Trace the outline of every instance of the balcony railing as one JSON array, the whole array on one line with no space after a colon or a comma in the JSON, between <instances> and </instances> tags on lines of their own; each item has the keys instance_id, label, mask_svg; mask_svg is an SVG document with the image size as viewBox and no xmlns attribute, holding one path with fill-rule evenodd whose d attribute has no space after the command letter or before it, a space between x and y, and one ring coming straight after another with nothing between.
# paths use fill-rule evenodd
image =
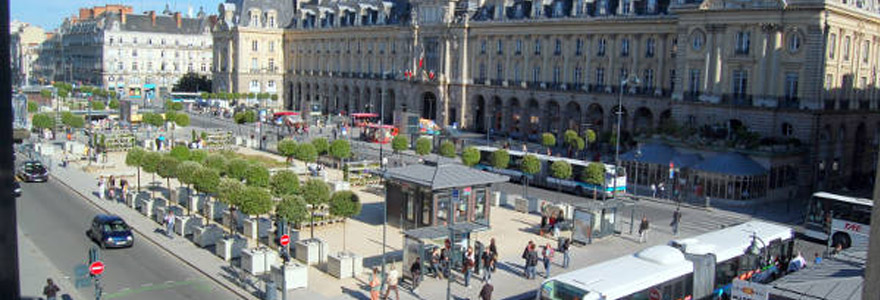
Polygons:
<instances>
[{"instance_id":1,"label":"balcony railing","mask_svg":"<svg viewBox=\"0 0 880 300\"><path fill-rule=\"evenodd\" d=\"M721 103L723 104L735 106L753 106L753 100L752 95L746 94L723 94L722 96Z\"/></svg>"},{"instance_id":2,"label":"balcony railing","mask_svg":"<svg viewBox=\"0 0 880 300\"><path fill-rule=\"evenodd\" d=\"M777 100L777 107L780 108L796 109L800 108L800 99L796 97L792 97L782 96L784 97L779 97Z\"/></svg>"}]
</instances>

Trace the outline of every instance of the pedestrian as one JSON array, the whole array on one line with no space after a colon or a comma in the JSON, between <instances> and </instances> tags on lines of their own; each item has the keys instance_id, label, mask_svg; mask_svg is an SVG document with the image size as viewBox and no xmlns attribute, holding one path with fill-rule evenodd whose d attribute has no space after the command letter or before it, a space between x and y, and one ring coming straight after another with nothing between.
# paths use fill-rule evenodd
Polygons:
<instances>
[{"instance_id":1,"label":"pedestrian","mask_svg":"<svg viewBox=\"0 0 880 300\"><path fill-rule=\"evenodd\" d=\"M493 273L496 269L496 266L494 262L497 262L498 258L498 252L494 237L489 240L491 241L490 242L489 249L492 255L493 262L492 267L492 269Z\"/></svg>"},{"instance_id":2,"label":"pedestrian","mask_svg":"<svg viewBox=\"0 0 880 300\"><path fill-rule=\"evenodd\" d=\"M164 220L166 228L166 234L168 237L173 239L173 235L172 234L175 220L174 219L174 214L173 210L169 210L167 214L165 216Z\"/></svg>"},{"instance_id":3,"label":"pedestrian","mask_svg":"<svg viewBox=\"0 0 880 300\"><path fill-rule=\"evenodd\" d=\"M120 179L120 191L121 189L120 196L121 199L124 203L126 200L126 196L128 192L128 184L127 180L122 179L121 181Z\"/></svg>"},{"instance_id":4,"label":"pedestrian","mask_svg":"<svg viewBox=\"0 0 880 300\"><path fill-rule=\"evenodd\" d=\"M494 259L493 255L489 249L490 248L486 248L482 254L481 257L483 272L482 278L484 282L488 282L492 275L492 267L494 264Z\"/></svg>"},{"instance_id":5,"label":"pedestrian","mask_svg":"<svg viewBox=\"0 0 880 300\"><path fill-rule=\"evenodd\" d=\"M533 244L533 241L529 241L522 253L521 257L524 261L524 274L527 279L529 276L529 271L528 264L529 266L528 255L530 250Z\"/></svg>"},{"instance_id":6,"label":"pedestrian","mask_svg":"<svg viewBox=\"0 0 880 300\"><path fill-rule=\"evenodd\" d=\"M494 290L494 287L489 281L485 282L480 292L479 297L482 300L491 300L492 294Z\"/></svg>"},{"instance_id":7,"label":"pedestrian","mask_svg":"<svg viewBox=\"0 0 880 300\"><path fill-rule=\"evenodd\" d=\"M422 275L421 270L421 262L420 257L416 257L415 261L410 268L410 271L413 279L412 280L412 287L411 292L415 293L421 280Z\"/></svg>"},{"instance_id":8,"label":"pedestrian","mask_svg":"<svg viewBox=\"0 0 880 300\"><path fill-rule=\"evenodd\" d=\"M569 267L570 259L570 248L571 240L572 239L568 238L563 239L563 240L559 250L563 255L563 268L567 268Z\"/></svg>"},{"instance_id":9,"label":"pedestrian","mask_svg":"<svg viewBox=\"0 0 880 300\"><path fill-rule=\"evenodd\" d=\"M548 217L546 213L547 212L543 212L541 218L541 222L540 226L539 235L543 237L546 227L548 224Z\"/></svg>"},{"instance_id":10,"label":"pedestrian","mask_svg":"<svg viewBox=\"0 0 880 300\"><path fill-rule=\"evenodd\" d=\"M816 253L815 251L814 256L814 265L817 265L822 262L822 258L817 251Z\"/></svg>"},{"instance_id":11,"label":"pedestrian","mask_svg":"<svg viewBox=\"0 0 880 300\"><path fill-rule=\"evenodd\" d=\"M670 225L672 226L673 235L678 235L681 216L680 208L678 207L677 207L673 214L672 220Z\"/></svg>"},{"instance_id":12,"label":"pedestrian","mask_svg":"<svg viewBox=\"0 0 880 300\"><path fill-rule=\"evenodd\" d=\"M442 279L444 278L443 273L441 270L441 260L440 247L433 249L430 264L431 262L431 270L433 273L435 278L439 278Z\"/></svg>"},{"instance_id":13,"label":"pedestrian","mask_svg":"<svg viewBox=\"0 0 880 300\"><path fill-rule=\"evenodd\" d=\"M656 198L657 187L656 184L651 183L653 184L651 184L652 198Z\"/></svg>"},{"instance_id":14,"label":"pedestrian","mask_svg":"<svg viewBox=\"0 0 880 300\"><path fill-rule=\"evenodd\" d=\"M527 256L527 279L536 279L536 267L539 259L538 254L536 248L536 244L531 244Z\"/></svg>"},{"instance_id":15,"label":"pedestrian","mask_svg":"<svg viewBox=\"0 0 880 300\"><path fill-rule=\"evenodd\" d=\"M103 175L100 175L98 181L97 185L98 187L98 195L99 199L103 200L105 196L105 181Z\"/></svg>"},{"instance_id":16,"label":"pedestrian","mask_svg":"<svg viewBox=\"0 0 880 300\"><path fill-rule=\"evenodd\" d=\"M473 248L469 246L465 254L465 259L462 264L462 272L464 275L465 286L469 288L469 284L471 275L472 275L475 264L475 260L473 250Z\"/></svg>"},{"instance_id":17,"label":"pedestrian","mask_svg":"<svg viewBox=\"0 0 880 300\"><path fill-rule=\"evenodd\" d=\"M543 263L545 271L544 275L545 279L550 277L549 276L551 271L551 267L552 259L554 255L554 250L550 243L548 242L544 247L543 251L542 252Z\"/></svg>"},{"instance_id":18,"label":"pedestrian","mask_svg":"<svg viewBox=\"0 0 880 300\"><path fill-rule=\"evenodd\" d=\"M116 193L116 182L115 178L112 174L108 179L109 187L108 191L109 199L109 200L114 201L115 201Z\"/></svg>"},{"instance_id":19,"label":"pedestrian","mask_svg":"<svg viewBox=\"0 0 880 300\"><path fill-rule=\"evenodd\" d=\"M390 270L388 274L387 273L386 282L387 288L385 294L383 298L387 299L393 289L395 293L395 299L399 300L398 281L399 277L398 272L395 268L394 263L389 266Z\"/></svg>"},{"instance_id":20,"label":"pedestrian","mask_svg":"<svg viewBox=\"0 0 880 300\"><path fill-rule=\"evenodd\" d=\"M560 235L560 231L561 223L564 219L562 212L560 211L561 212L557 212L556 216L555 221L552 228L553 230L553 236L555 237L559 237Z\"/></svg>"},{"instance_id":21,"label":"pedestrian","mask_svg":"<svg viewBox=\"0 0 880 300\"><path fill-rule=\"evenodd\" d=\"M56 285L54 283L52 279L48 277L47 282L47 283L43 290L43 295L46 296L46 300L56 300L57 298L57 293L60 292L60 288Z\"/></svg>"},{"instance_id":22,"label":"pedestrian","mask_svg":"<svg viewBox=\"0 0 880 300\"><path fill-rule=\"evenodd\" d=\"M381 286L381 282L378 268L374 267L371 275L369 279L370 293L370 300L378 300L380 295Z\"/></svg>"},{"instance_id":23,"label":"pedestrian","mask_svg":"<svg viewBox=\"0 0 880 300\"><path fill-rule=\"evenodd\" d=\"M649 229L649 224L648 220L646 216L643 216L643 217L639 226L639 243L645 243L647 238L647 233Z\"/></svg>"}]
</instances>

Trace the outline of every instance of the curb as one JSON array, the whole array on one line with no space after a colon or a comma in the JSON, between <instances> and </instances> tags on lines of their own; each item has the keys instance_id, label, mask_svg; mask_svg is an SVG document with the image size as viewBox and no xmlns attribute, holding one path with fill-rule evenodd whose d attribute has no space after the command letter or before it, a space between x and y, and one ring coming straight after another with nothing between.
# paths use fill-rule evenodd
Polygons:
<instances>
[{"instance_id":1,"label":"curb","mask_svg":"<svg viewBox=\"0 0 880 300\"><path fill-rule=\"evenodd\" d=\"M159 242L150 237L141 230L133 227L131 228L140 235L140 236L172 256L176 258L194 270L203 275L242 299L259 299L245 292L244 294L236 289L238 287L217 279L188 261L173 251L165 247ZM94 202L91 198L84 195L72 187L65 181L52 174L49 175L66 188L87 201L90 204L102 212L109 213L109 210L108 210Z\"/></svg>"}]
</instances>

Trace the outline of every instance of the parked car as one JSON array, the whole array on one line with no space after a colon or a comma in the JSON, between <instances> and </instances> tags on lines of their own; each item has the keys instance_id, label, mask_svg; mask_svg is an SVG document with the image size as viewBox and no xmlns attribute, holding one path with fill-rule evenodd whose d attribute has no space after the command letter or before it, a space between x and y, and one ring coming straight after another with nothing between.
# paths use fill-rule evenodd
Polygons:
<instances>
[{"instance_id":1,"label":"parked car","mask_svg":"<svg viewBox=\"0 0 880 300\"><path fill-rule=\"evenodd\" d=\"M134 237L130 227L126 224L124 220L118 216L99 214L93 220L90 228L87 232L89 238L98 243L102 249L109 248L115 248L132 247L134 243Z\"/></svg>"},{"instance_id":2,"label":"parked car","mask_svg":"<svg viewBox=\"0 0 880 300\"><path fill-rule=\"evenodd\" d=\"M30 160L22 163L18 171L18 175L21 180L28 182L44 182L48 180L48 170L40 161L34 160Z\"/></svg>"}]
</instances>

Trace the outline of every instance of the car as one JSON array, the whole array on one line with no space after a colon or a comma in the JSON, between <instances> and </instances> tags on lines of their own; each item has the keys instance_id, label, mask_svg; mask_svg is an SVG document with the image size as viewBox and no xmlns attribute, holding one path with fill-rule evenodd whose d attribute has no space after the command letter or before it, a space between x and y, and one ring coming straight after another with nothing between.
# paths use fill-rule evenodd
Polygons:
<instances>
[{"instance_id":1,"label":"car","mask_svg":"<svg viewBox=\"0 0 880 300\"><path fill-rule=\"evenodd\" d=\"M111 248L126 248L134 246L134 237L131 228L120 216L100 214L93 218L91 226L87 232L88 237L100 245L102 249Z\"/></svg>"},{"instance_id":2,"label":"car","mask_svg":"<svg viewBox=\"0 0 880 300\"><path fill-rule=\"evenodd\" d=\"M48 170L40 161L34 160L29 160L22 163L18 171L18 175L21 180L28 182L44 182L48 181Z\"/></svg>"},{"instance_id":3,"label":"car","mask_svg":"<svg viewBox=\"0 0 880 300\"><path fill-rule=\"evenodd\" d=\"M16 197L16 198L21 196L22 192L21 185L19 181L17 180L13 180L13 196Z\"/></svg>"}]
</instances>

